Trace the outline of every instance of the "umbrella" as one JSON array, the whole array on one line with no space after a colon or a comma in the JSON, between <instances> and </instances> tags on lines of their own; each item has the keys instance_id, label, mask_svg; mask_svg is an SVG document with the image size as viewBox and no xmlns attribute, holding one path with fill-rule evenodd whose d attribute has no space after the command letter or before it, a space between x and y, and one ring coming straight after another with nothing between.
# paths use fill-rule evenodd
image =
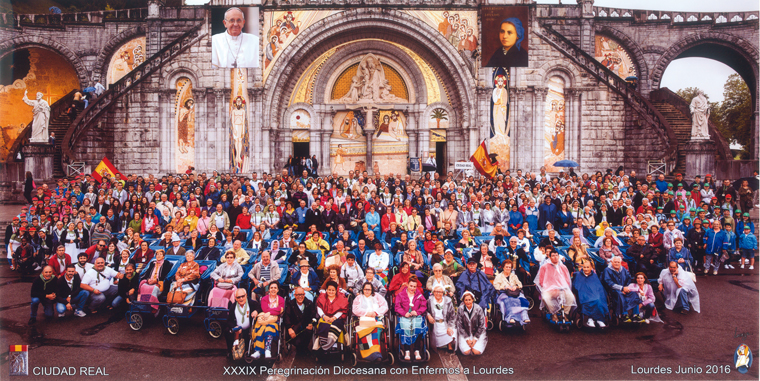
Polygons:
<instances>
[{"instance_id":1,"label":"umbrella","mask_svg":"<svg viewBox=\"0 0 760 381\"><path fill-rule=\"evenodd\" d=\"M737 180L732 184L734 188L738 191L740 189L741 185L744 180L747 180L748 182L749 187L754 191L758 190L760 183L759 185L760 182L757 177L745 177Z\"/></svg>"},{"instance_id":2,"label":"umbrella","mask_svg":"<svg viewBox=\"0 0 760 381\"><path fill-rule=\"evenodd\" d=\"M561 160L559 161L554 163L553 166L556 167L579 167L579 165L577 162L570 160Z\"/></svg>"},{"instance_id":3,"label":"umbrella","mask_svg":"<svg viewBox=\"0 0 760 381\"><path fill-rule=\"evenodd\" d=\"M54 6L49 8L49 12L52 14L61 14L62 12L60 8Z\"/></svg>"},{"instance_id":4,"label":"umbrella","mask_svg":"<svg viewBox=\"0 0 760 381\"><path fill-rule=\"evenodd\" d=\"M82 92L87 93L95 93L96 90L95 87L88 87L82 90L84 91Z\"/></svg>"}]
</instances>

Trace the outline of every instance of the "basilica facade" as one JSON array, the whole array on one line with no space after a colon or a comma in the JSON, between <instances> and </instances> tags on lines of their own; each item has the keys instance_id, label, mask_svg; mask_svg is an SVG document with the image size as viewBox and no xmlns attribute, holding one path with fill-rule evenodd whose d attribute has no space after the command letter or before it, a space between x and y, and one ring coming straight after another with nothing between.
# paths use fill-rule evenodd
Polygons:
<instances>
[{"instance_id":1,"label":"basilica facade","mask_svg":"<svg viewBox=\"0 0 760 381\"><path fill-rule=\"evenodd\" d=\"M49 83L68 84L47 94L54 122L74 90L101 84L107 89L71 120L63 120L60 135L56 137L55 165L63 175L72 163L83 163L86 174L105 156L123 173L181 173L187 170L247 173L280 171L291 156L317 158L320 175L358 170L374 174L406 174L414 162L435 163L440 171L453 170L455 162L466 161L483 141L503 169L558 172L557 160L576 160L582 172L619 168L647 172L655 162L666 174L685 169L687 135L679 130L678 115L688 120L688 107L659 85L665 68L673 60L713 45L729 52L739 73L749 85L757 111L758 35L757 12L705 14L599 8L588 0L569 5L539 5L521 1L451 0L295 0L263 3L252 0L212 0L208 5L168 8L160 0L151 0L147 9L85 15L74 14L57 19L2 15L0 55L27 50L31 74L0 88L0 108L15 110L22 90L39 91ZM10 112L14 119L2 121L6 162L21 149L29 121L25 113ZM253 38L243 45L235 39L224 40L231 8L239 10L246 25L243 32ZM710 131L717 160L730 160L727 142L715 131ZM510 53L500 33L514 33L517 41ZM253 64L237 65L241 53L254 55ZM216 54L228 54L232 63L211 62ZM45 65L56 60L63 62L53 69Z\"/></svg>"}]
</instances>

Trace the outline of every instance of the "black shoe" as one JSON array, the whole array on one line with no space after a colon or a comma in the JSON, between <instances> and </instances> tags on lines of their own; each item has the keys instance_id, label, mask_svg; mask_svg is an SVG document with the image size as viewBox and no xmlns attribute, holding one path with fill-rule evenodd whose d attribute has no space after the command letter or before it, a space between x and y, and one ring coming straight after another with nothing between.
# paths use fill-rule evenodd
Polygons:
<instances>
[{"instance_id":1,"label":"black shoe","mask_svg":"<svg viewBox=\"0 0 760 381\"><path fill-rule=\"evenodd\" d=\"M688 311L684 309L681 309L680 313L684 315L688 313Z\"/></svg>"},{"instance_id":2,"label":"black shoe","mask_svg":"<svg viewBox=\"0 0 760 381\"><path fill-rule=\"evenodd\" d=\"M28 325L32 325L36 323L36 319L37 318L33 317L29 319L28 324Z\"/></svg>"}]
</instances>

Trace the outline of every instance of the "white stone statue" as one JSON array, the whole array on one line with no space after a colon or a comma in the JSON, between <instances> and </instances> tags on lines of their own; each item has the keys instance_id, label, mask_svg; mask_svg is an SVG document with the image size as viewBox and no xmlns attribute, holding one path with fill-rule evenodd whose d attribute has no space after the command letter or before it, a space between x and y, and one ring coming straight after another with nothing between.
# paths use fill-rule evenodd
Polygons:
<instances>
[{"instance_id":1,"label":"white stone statue","mask_svg":"<svg viewBox=\"0 0 760 381\"><path fill-rule=\"evenodd\" d=\"M47 101L43 99L43 93L39 92L36 95L36 100L29 100L27 96L27 91L25 91L23 101L28 105L33 107L33 116L32 130L30 142L35 143L41 142L45 144L49 142L48 128L50 115L50 107Z\"/></svg>"},{"instance_id":2,"label":"white stone statue","mask_svg":"<svg viewBox=\"0 0 760 381\"><path fill-rule=\"evenodd\" d=\"M690 106L690 110L692 114L692 123L691 140L709 140L710 138L708 126L708 122L710 113L710 107L706 97L702 91L699 91L697 95L692 100Z\"/></svg>"},{"instance_id":3,"label":"white stone statue","mask_svg":"<svg viewBox=\"0 0 760 381\"><path fill-rule=\"evenodd\" d=\"M352 78L352 83L349 89L344 96L335 101L346 104L365 103L406 103L407 100L391 94L391 86L385 75L384 69L379 58L373 54L370 53L363 57L358 66L355 74Z\"/></svg>"}]
</instances>

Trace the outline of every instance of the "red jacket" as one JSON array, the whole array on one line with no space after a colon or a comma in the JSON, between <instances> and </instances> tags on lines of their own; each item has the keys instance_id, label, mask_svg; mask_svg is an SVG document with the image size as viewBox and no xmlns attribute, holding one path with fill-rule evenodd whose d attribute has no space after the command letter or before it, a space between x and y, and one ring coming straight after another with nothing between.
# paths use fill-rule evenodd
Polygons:
<instances>
[{"instance_id":1,"label":"red jacket","mask_svg":"<svg viewBox=\"0 0 760 381\"><path fill-rule=\"evenodd\" d=\"M56 277L60 276L62 274L60 270L60 264L58 260L57 254L50 256L49 263L47 264L53 268L53 272ZM69 254L65 254L65 265L68 265L72 263L71 258Z\"/></svg>"}]
</instances>

